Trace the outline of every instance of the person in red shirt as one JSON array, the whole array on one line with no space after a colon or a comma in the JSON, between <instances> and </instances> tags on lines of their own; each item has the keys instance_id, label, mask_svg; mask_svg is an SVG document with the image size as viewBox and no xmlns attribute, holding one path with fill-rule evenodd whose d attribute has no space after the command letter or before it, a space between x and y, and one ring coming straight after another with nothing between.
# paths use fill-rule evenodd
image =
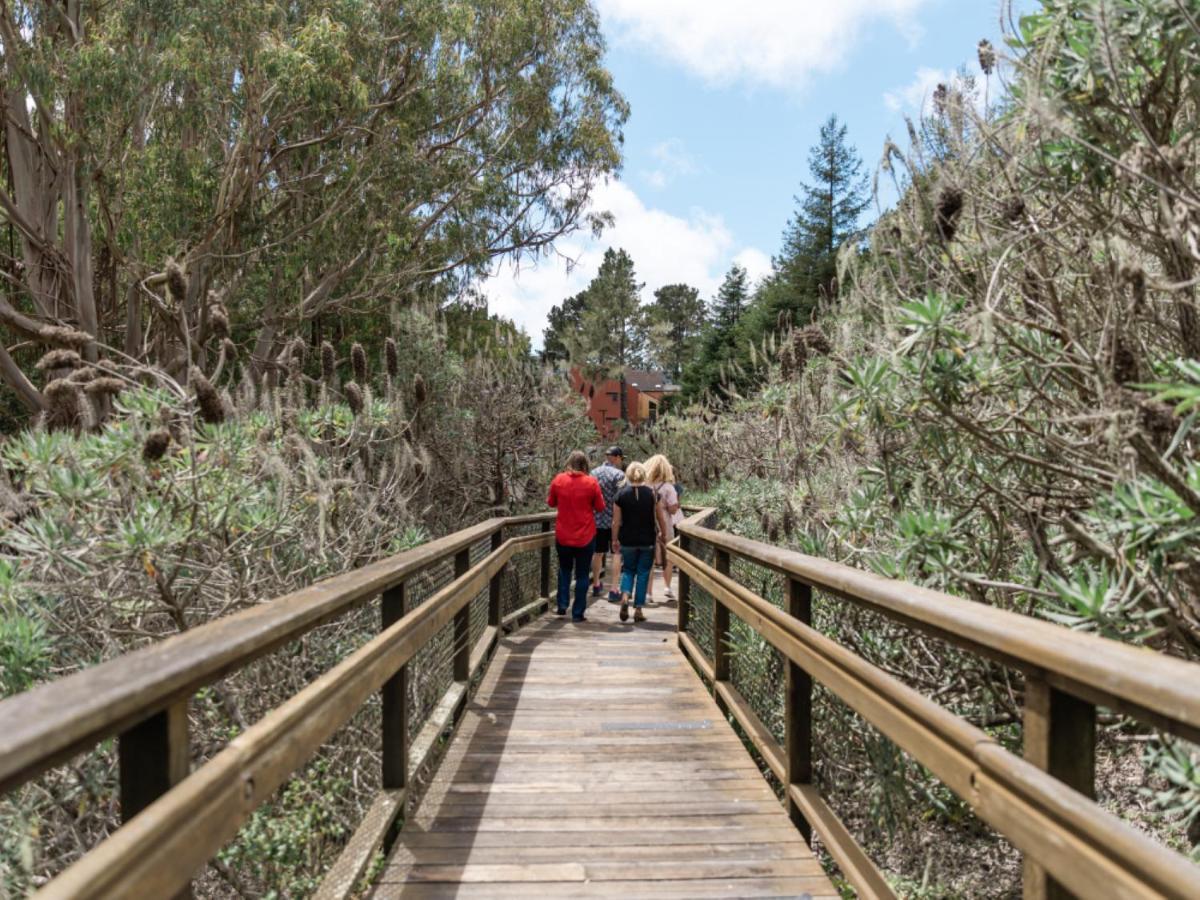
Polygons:
<instances>
[{"instance_id":1,"label":"person in red shirt","mask_svg":"<svg viewBox=\"0 0 1200 900\"><path fill-rule=\"evenodd\" d=\"M604 511L605 505L598 480L588 474L589 462L587 455L581 451L573 451L568 457L565 469L552 480L547 500L549 506L557 508L556 531L556 543L559 566L557 602L557 615L565 615L570 600L571 582L575 581L575 599L572 611L574 622L585 621L591 562L595 544L596 530L594 513Z\"/></svg>"}]
</instances>

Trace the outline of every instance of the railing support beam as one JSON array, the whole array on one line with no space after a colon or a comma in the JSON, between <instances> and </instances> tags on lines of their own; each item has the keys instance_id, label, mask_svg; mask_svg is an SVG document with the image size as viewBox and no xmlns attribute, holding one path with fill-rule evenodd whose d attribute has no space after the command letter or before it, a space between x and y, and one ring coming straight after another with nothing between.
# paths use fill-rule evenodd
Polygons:
<instances>
[{"instance_id":1,"label":"railing support beam","mask_svg":"<svg viewBox=\"0 0 1200 900\"><path fill-rule=\"evenodd\" d=\"M502 604L502 593L503 579L508 565L497 572L492 578L489 585L489 595L488 622L489 626L500 627L503 615ZM491 546L492 552L499 550L503 543L504 537L502 529L498 529L492 536Z\"/></svg>"},{"instance_id":2,"label":"railing support beam","mask_svg":"<svg viewBox=\"0 0 1200 900\"><path fill-rule=\"evenodd\" d=\"M550 587L550 576L551 548L549 546L541 548L540 559L540 596L546 598L551 598ZM548 520L542 522L541 529L543 533L549 532L551 529L552 522Z\"/></svg>"},{"instance_id":3,"label":"railing support beam","mask_svg":"<svg viewBox=\"0 0 1200 900\"><path fill-rule=\"evenodd\" d=\"M1026 679L1024 713L1024 753L1026 760L1087 797L1095 799L1095 705L1055 689L1042 678L1031 675ZM1048 875L1042 867L1026 858L1023 869L1023 895L1026 900L1066 900L1075 896Z\"/></svg>"},{"instance_id":4,"label":"railing support beam","mask_svg":"<svg viewBox=\"0 0 1200 900\"><path fill-rule=\"evenodd\" d=\"M454 680L464 683L470 681L470 658L472 648L470 638L470 623L471 603L467 603L454 617L454 641L453 674ZM468 548L456 553L454 565L454 578L461 578L470 568L470 549Z\"/></svg>"},{"instance_id":5,"label":"railing support beam","mask_svg":"<svg viewBox=\"0 0 1200 900\"><path fill-rule=\"evenodd\" d=\"M812 698L813 684L811 675L794 662L788 659L786 673L785 742L788 785L811 785L813 780L812 737ZM812 590L810 586L794 579L788 579L788 613L806 625L811 625L812 601ZM807 841L811 844L812 828L789 790L786 794L789 817Z\"/></svg>"},{"instance_id":6,"label":"railing support beam","mask_svg":"<svg viewBox=\"0 0 1200 900\"><path fill-rule=\"evenodd\" d=\"M408 704L407 699L408 665L404 664L384 685L381 692L382 708L382 788L387 789L401 789L407 786L408 728ZM385 630L405 615L405 585L403 582L381 594L381 630Z\"/></svg>"},{"instance_id":7,"label":"railing support beam","mask_svg":"<svg viewBox=\"0 0 1200 900\"><path fill-rule=\"evenodd\" d=\"M186 699L174 703L120 734L118 739L119 777L122 823L127 822L185 778L189 773L190 759L188 720L188 703ZM189 885L173 895L173 900L184 900L193 896Z\"/></svg>"},{"instance_id":8,"label":"railing support beam","mask_svg":"<svg viewBox=\"0 0 1200 900\"><path fill-rule=\"evenodd\" d=\"M126 822L188 775L189 753L187 709L187 700L173 704L144 720L121 734L119 738L119 773L122 821Z\"/></svg>"}]
</instances>

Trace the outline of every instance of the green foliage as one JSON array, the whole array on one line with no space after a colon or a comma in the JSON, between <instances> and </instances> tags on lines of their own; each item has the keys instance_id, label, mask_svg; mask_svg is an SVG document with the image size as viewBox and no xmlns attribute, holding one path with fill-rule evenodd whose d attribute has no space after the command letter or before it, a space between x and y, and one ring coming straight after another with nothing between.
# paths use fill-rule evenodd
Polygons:
<instances>
[{"instance_id":1,"label":"green foliage","mask_svg":"<svg viewBox=\"0 0 1200 900\"><path fill-rule=\"evenodd\" d=\"M655 300L646 309L647 330L652 359L677 383L685 368L691 364L697 353L707 314L706 306L697 289L684 284L669 284L655 291Z\"/></svg>"},{"instance_id":2,"label":"green foliage","mask_svg":"<svg viewBox=\"0 0 1200 900\"><path fill-rule=\"evenodd\" d=\"M735 263L726 275L711 306L708 326L703 336L700 351L694 363L683 373L683 384L688 397L697 398L707 394L715 396L721 388L733 386L741 380L738 376L738 359L741 349L741 328L743 316L750 301L750 287L747 270Z\"/></svg>"},{"instance_id":3,"label":"green foliage","mask_svg":"<svg viewBox=\"0 0 1200 900\"><path fill-rule=\"evenodd\" d=\"M1166 784L1159 790L1146 789L1146 793L1165 819L1177 826L1189 836L1193 845L1190 854L1193 861L1200 863L1200 841L1195 840L1200 831L1200 748L1181 740L1166 738L1159 746L1153 746L1147 751L1146 766L1153 769Z\"/></svg>"},{"instance_id":4,"label":"green foliage","mask_svg":"<svg viewBox=\"0 0 1200 900\"><path fill-rule=\"evenodd\" d=\"M19 613L6 613L0 619L0 696L6 697L28 689L48 676L53 656L53 645L43 622L38 619Z\"/></svg>"},{"instance_id":5,"label":"green foliage","mask_svg":"<svg viewBox=\"0 0 1200 900\"><path fill-rule=\"evenodd\" d=\"M320 884L323 874L320 870L321 861L348 836L348 829L325 799L346 792L350 786L348 775L332 773L326 763L316 762L289 780L275 802L254 812L233 841L220 852L218 859L242 877L273 886L264 896L271 899L311 895Z\"/></svg>"}]
</instances>

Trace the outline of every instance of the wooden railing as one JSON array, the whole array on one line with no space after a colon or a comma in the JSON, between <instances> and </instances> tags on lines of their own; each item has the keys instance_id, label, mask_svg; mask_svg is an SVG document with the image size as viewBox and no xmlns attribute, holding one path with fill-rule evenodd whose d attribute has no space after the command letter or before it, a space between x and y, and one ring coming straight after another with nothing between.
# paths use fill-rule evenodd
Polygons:
<instances>
[{"instance_id":1,"label":"wooden railing","mask_svg":"<svg viewBox=\"0 0 1200 900\"><path fill-rule=\"evenodd\" d=\"M46 898L170 897L185 894L195 873L238 831L242 823L376 693L381 692L382 789L320 889L318 897L343 897L362 875L404 806L411 776L430 760L444 730L456 720L473 677L486 662L502 629L518 624L545 606L549 585L552 514L493 519L403 553L199 627L0 702L0 790L9 791L108 738L117 735L122 827L37 893ZM378 635L242 733L213 758L189 774L188 701L195 692L320 625L379 597L382 629ZM453 682L416 737L409 742L408 663L441 629L453 625ZM539 597L505 615L501 605L501 581L506 564L517 554L540 551ZM453 560L454 579L413 609L406 602L406 585L414 576ZM489 587L487 627L473 646L469 640L470 603ZM540 527L539 533L505 539L505 528ZM487 541L490 553L471 566L471 549Z\"/></svg>"},{"instance_id":2,"label":"wooden railing","mask_svg":"<svg viewBox=\"0 0 1200 900\"><path fill-rule=\"evenodd\" d=\"M713 511L702 509L679 527L681 539L668 550L681 572L678 642L783 786L792 820L807 834L815 831L861 898L895 897L885 879L819 794L812 777L812 691L814 679L927 768L1024 854L1025 897L1200 897L1200 869L1094 803L1095 708L1100 705L1192 741L1200 741L1200 665L1195 664L707 528ZM992 737L810 627L814 589L847 600L1024 674L1024 760L1008 752ZM780 743L730 681L730 616L736 616L782 654L786 661L785 738ZM771 604L731 577L731 561L739 558L772 570L785 581L786 610ZM714 599L711 660L689 632L693 589L700 588Z\"/></svg>"}]
</instances>

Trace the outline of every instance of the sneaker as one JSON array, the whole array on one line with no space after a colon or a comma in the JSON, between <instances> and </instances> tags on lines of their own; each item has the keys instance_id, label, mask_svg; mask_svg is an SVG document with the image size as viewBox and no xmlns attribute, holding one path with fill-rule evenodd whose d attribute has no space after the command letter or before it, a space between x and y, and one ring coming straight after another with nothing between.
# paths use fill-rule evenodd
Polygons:
<instances>
[{"instance_id":1,"label":"sneaker","mask_svg":"<svg viewBox=\"0 0 1200 900\"><path fill-rule=\"evenodd\" d=\"M622 597L619 591L615 590L609 590L607 598L609 603L619 603L622 601Z\"/></svg>"},{"instance_id":2,"label":"sneaker","mask_svg":"<svg viewBox=\"0 0 1200 900\"><path fill-rule=\"evenodd\" d=\"M646 618L642 609L643 608L636 608L634 614L634 622L642 622L646 620Z\"/></svg>"},{"instance_id":3,"label":"sneaker","mask_svg":"<svg viewBox=\"0 0 1200 900\"><path fill-rule=\"evenodd\" d=\"M573 615L573 622L578 623L584 623L588 621L587 617L583 616L574 617Z\"/></svg>"},{"instance_id":4,"label":"sneaker","mask_svg":"<svg viewBox=\"0 0 1200 900\"><path fill-rule=\"evenodd\" d=\"M669 601L675 600L675 596L673 592L670 588L667 588L664 593L665 598Z\"/></svg>"},{"instance_id":5,"label":"sneaker","mask_svg":"<svg viewBox=\"0 0 1200 900\"><path fill-rule=\"evenodd\" d=\"M555 610L555 615L560 616L566 616L566 609L559 608Z\"/></svg>"},{"instance_id":6,"label":"sneaker","mask_svg":"<svg viewBox=\"0 0 1200 900\"><path fill-rule=\"evenodd\" d=\"M627 621L629 617L629 608L627 600L623 600L621 604L619 616L622 622Z\"/></svg>"},{"instance_id":7,"label":"sneaker","mask_svg":"<svg viewBox=\"0 0 1200 900\"><path fill-rule=\"evenodd\" d=\"M599 582L592 585L592 594L593 598L598 597L602 594L602 583Z\"/></svg>"}]
</instances>

